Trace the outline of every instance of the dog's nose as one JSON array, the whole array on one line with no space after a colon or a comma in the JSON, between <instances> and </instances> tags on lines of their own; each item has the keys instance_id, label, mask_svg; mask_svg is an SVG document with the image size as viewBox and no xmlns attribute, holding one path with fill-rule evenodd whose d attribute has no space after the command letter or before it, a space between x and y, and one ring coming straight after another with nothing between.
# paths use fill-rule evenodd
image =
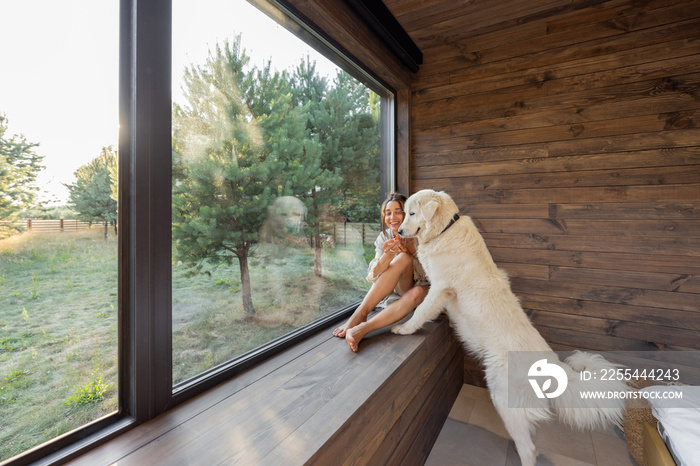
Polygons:
<instances>
[{"instance_id":1,"label":"dog's nose","mask_svg":"<svg viewBox=\"0 0 700 466\"><path fill-rule=\"evenodd\" d=\"M401 228L398 230L398 234L401 236L403 236L403 229Z\"/></svg>"}]
</instances>

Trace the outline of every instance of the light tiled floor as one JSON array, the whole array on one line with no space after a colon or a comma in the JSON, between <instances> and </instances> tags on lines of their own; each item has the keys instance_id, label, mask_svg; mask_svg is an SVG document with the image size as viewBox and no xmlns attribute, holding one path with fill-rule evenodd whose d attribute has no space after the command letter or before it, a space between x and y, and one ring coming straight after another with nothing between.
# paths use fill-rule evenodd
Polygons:
<instances>
[{"instance_id":1,"label":"light tiled floor","mask_svg":"<svg viewBox=\"0 0 700 466\"><path fill-rule=\"evenodd\" d=\"M513 443L491 401L487 390L470 385L464 385L432 450L426 464L432 466L457 466L461 465L480 466L520 466L520 461ZM584 432L573 430L562 424L554 421L549 423L539 425L534 438L539 454L536 466L635 466L635 462L629 455L622 434L615 430Z\"/></svg>"}]
</instances>

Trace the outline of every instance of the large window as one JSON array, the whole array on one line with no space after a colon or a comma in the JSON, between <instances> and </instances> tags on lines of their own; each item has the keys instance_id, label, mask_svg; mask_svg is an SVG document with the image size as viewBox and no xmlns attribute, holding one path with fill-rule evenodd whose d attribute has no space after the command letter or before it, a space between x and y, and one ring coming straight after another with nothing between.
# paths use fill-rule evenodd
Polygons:
<instances>
[{"instance_id":1,"label":"large window","mask_svg":"<svg viewBox=\"0 0 700 466\"><path fill-rule=\"evenodd\" d=\"M251 350L361 299L370 284L365 280L368 255L373 256L372 244L379 228L380 180L380 99L378 95L244 0L176 0L173 4L173 272L172 321L173 381L174 385Z\"/></svg>"},{"instance_id":2,"label":"large window","mask_svg":"<svg viewBox=\"0 0 700 466\"><path fill-rule=\"evenodd\" d=\"M151 418L352 311L370 285L364 280L378 226L380 199L393 185L393 94L374 77L356 67L336 43L265 1L255 2L266 14L242 0L62 0L0 1L0 41L6 66L0 74L0 418L0 461L15 456L20 464L47 458L62 460Z\"/></svg>"},{"instance_id":3,"label":"large window","mask_svg":"<svg viewBox=\"0 0 700 466\"><path fill-rule=\"evenodd\" d=\"M117 229L116 174L118 131L118 0L106 1L7 0L0 2L0 45L3 64L0 74L0 462L117 410L118 379L117 350Z\"/></svg>"}]
</instances>

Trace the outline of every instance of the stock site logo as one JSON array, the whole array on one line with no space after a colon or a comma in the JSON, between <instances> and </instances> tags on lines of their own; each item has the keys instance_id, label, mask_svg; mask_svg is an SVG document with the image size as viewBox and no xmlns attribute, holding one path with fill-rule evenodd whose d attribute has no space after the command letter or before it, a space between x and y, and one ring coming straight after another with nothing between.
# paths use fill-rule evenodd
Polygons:
<instances>
[{"instance_id":1,"label":"stock site logo","mask_svg":"<svg viewBox=\"0 0 700 466\"><path fill-rule=\"evenodd\" d=\"M568 379L565 370L558 365L548 363L546 359L542 359L533 363L528 372L529 381L538 398L555 398L561 395L566 389L568 383ZM556 390L549 392L551 388L553 378L557 381ZM541 386L537 378L545 378Z\"/></svg>"}]
</instances>

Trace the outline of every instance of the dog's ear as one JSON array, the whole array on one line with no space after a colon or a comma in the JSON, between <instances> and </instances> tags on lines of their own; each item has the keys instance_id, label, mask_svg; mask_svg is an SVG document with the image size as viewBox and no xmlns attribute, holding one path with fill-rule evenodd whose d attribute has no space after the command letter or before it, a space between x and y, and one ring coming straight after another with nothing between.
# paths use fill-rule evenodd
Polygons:
<instances>
[{"instance_id":1,"label":"dog's ear","mask_svg":"<svg viewBox=\"0 0 700 466\"><path fill-rule=\"evenodd\" d=\"M426 203L421 206L421 215L424 220L429 221L431 220L439 206L439 202L435 199L431 199Z\"/></svg>"}]
</instances>

